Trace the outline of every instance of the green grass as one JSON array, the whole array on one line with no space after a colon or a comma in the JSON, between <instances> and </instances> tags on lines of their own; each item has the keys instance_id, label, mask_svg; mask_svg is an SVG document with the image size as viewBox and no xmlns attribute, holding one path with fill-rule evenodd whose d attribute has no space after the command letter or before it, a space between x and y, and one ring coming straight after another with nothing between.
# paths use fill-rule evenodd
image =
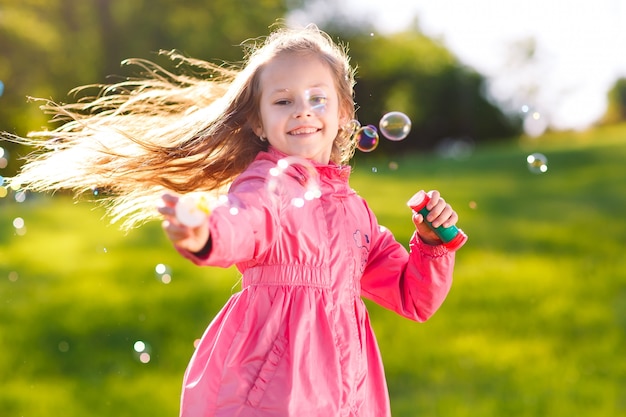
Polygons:
<instances>
[{"instance_id":1,"label":"green grass","mask_svg":"<svg viewBox=\"0 0 626 417\"><path fill-rule=\"evenodd\" d=\"M612 416L626 413L626 271L623 253L626 242L626 126L581 133L564 133L502 146L480 148L467 158L458 160L419 156L393 157L398 169L389 169L389 159L375 153L357 157L352 184L368 201L383 224L392 229L400 242L406 242L413 229L405 202L418 189L438 189L460 214L459 225L471 238L458 254L454 287L440 311L428 323L415 324L368 302L386 367L394 416ZM196 340L229 295L239 287L235 270L197 269L171 249L157 223L124 234L102 220L103 212L87 202L75 204L70 198L32 196L22 204L0 199L0 415L33 417L176 416L182 375ZM543 152L548 158L549 172L535 176L526 169L525 156L531 152ZM146 365L136 359L132 344L140 339L151 346L151 360ZM167 285L155 278L154 267L161 262L172 269L173 281ZM24 219L27 233L17 234L11 223L17 216Z\"/></svg>"}]
</instances>

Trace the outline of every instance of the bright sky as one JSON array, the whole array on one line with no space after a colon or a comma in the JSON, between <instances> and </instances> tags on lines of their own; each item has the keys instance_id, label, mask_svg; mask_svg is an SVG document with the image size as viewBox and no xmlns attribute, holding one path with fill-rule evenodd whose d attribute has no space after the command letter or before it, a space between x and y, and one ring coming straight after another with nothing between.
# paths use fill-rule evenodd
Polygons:
<instances>
[{"instance_id":1,"label":"bright sky","mask_svg":"<svg viewBox=\"0 0 626 417\"><path fill-rule=\"evenodd\" d=\"M521 112L524 105L541 114L541 120L557 129L583 129L605 114L607 93L618 77L626 77L626 0L347 0L341 3L355 19L371 19L379 32L383 34L407 28L417 19L421 28L428 36L439 39L464 63L476 69L489 79L489 93L508 110ZM295 15L294 20L301 24L313 21L323 27L323 17L317 17L321 8L317 7L306 13ZM536 55L530 61L520 53L533 39L535 44Z\"/></svg>"}]
</instances>

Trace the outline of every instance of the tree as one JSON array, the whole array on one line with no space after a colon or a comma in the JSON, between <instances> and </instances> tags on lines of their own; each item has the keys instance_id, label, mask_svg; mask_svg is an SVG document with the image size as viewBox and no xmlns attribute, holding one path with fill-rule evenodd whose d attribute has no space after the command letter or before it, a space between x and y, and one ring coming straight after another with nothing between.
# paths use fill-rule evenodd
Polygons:
<instances>
[{"instance_id":1,"label":"tree","mask_svg":"<svg viewBox=\"0 0 626 417\"><path fill-rule=\"evenodd\" d=\"M47 127L48 119L39 109L39 104L27 101L29 96L64 102L73 101L76 97L68 97L68 92L76 86L108 82L110 76L128 76L129 70L120 66L121 61L128 58L144 58L158 61L157 51L175 49L189 56L213 61L217 59L236 62L242 60L242 49L238 47L243 40L267 34L269 27L285 15L286 7L282 0L210 0L132 0L0 0L0 80L4 85L4 92L0 98L0 131L7 131L23 136L29 131ZM3 142L2 147L12 150L16 146ZM12 159L10 169L15 167L16 160Z\"/></svg>"},{"instance_id":2,"label":"tree","mask_svg":"<svg viewBox=\"0 0 626 417\"><path fill-rule=\"evenodd\" d=\"M626 78L619 78L608 93L608 108L606 113L602 120L602 123L607 124L626 121Z\"/></svg>"},{"instance_id":3,"label":"tree","mask_svg":"<svg viewBox=\"0 0 626 417\"><path fill-rule=\"evenodd\" d=\"M394 152L405 152L411 149L432 149L444 139L468 137L475 141L500 139L512 136L519 131L515 123L508 118L482 94L485 79L470 68L465 67L443 46L422 34L419 30L412 30L386 37L374 36L367 34L354 34L348 39L354 63L358 66L356 97L359 108L359 117L361 124L377 124L383 114L390 111L402 111L412 119L412 130L407 140L392 144L382 141L380 146Z\"/></svg>"}]
</instances>

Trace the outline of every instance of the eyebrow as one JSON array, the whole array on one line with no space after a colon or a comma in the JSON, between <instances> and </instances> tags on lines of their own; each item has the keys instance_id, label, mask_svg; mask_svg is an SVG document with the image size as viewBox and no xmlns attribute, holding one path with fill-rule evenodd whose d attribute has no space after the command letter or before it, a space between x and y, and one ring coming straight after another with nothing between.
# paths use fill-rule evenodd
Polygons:
<instances>
[{"instance_id":1,"label":"eyebrow","mask_svg":"<svg viewBox=\"0 0 626 417\"><path fill-rule=\"evenodd\" d=\"M273 94L290 92L291 90L288 88L278 88L269 92L269 94ZM329 87L329 85L325 83L319 83L308 87L308 89L313 88L325 87Z\"/></svg>"}]
</instances>

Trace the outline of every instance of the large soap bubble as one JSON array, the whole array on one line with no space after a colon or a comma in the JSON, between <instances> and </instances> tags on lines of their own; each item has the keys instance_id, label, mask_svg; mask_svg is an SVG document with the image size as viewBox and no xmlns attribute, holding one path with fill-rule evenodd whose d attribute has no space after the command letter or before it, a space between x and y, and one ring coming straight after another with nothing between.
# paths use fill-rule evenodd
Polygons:
<instances>
[{"instance_id":1,"label":"large soap bubble","mask_svg":"<svg viewBox=\"0 0 626 417\"><path fill-rule=\"evenodd\" d=\"M399 141L405 139L408 135L411 129L411 119L405 114L398 111L393 111L384 115L379 122L380 131L385 138L394 141Z\"/></svg>"}]
</instances>

